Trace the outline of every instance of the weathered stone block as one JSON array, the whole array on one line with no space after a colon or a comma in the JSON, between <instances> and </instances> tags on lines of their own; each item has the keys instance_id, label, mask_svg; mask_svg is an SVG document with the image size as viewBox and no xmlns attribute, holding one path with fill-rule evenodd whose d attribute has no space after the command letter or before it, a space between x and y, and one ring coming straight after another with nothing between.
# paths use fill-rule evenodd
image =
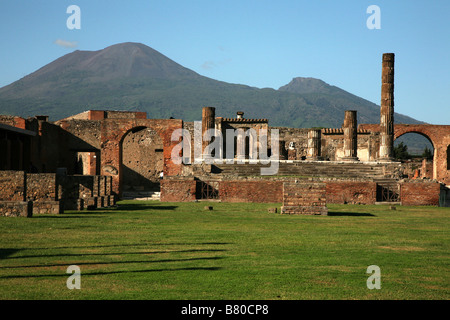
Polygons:
<instances>
[{"instance_id":1,"label":"weathered stone block","mask_svg":"<svg viewBox=\"0 0 450 320\"><path fill-rule=\"evenodd\" d=\"M31 201L0 201L0 215L2 216L15 217L32 217L33 213L33 202Z\"/></svg>"}]
</instances>

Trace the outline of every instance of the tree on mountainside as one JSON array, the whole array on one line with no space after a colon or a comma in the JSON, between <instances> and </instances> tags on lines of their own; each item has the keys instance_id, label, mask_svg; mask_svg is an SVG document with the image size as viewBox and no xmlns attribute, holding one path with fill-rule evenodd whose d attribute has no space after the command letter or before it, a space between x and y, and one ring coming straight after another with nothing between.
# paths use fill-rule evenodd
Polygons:
<instances>
[{"instance_id":1,"label":"tree on mountainside","mask_svg":"<svg viewBox=\"0 0 450 320\"><path fill-rule=\"evenodd\" d=\"M422 157L428 160L432 160L433 158L433 152L427 147L426 146L422 154Z\"/></svg>"},{"instance_id":2,"label":"tree on mountainside","mask_svg":"<svg viewBox=\"0 0 450 320\"><path fill-rule=\"evenodd\" d=\"M411 156L408 152L408 146L402 142L395 146L394 147L394 157L399 160L403 160L410 159L411 157Z\"/></svg>"}]
</instances>

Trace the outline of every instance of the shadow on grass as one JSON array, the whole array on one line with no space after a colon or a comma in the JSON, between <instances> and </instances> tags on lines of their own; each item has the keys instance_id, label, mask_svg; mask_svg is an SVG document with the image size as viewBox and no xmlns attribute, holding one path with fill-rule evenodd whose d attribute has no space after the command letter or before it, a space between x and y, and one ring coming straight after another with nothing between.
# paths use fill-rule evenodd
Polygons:
<instances>
[{"instance_id":1,"label":"shadow on grass","mask_svg":"<svg viewBox=\"0 0 450 320\"><path fill-rule=\"evenodd\" d=\"M101 253L71 253L53 254L31 255L25 255L13 257L10 257L7 259L37 258L63 257L92 256L105 256L112 255L116 256L125 255L150 254L178 253L184 253L207 252L222 252L228 250L222 249L190 249L186 250L177 250L155 251L128 252Z\"/></svg>"},{"instance_id":2,"label":"shadow on grass","mask_svg":"<svg viewBox=\"0 0 450 320\"><path fill-rule=\"evenodd\" d=\"M80 246L68 246L42 247L36 247L23 249L19 248L0 249L0 258L2 258L2 250L4 250L5 254L4 258L18 251L23 250L43 250L66 249L72 249L83 248L87 249L94 248L102 248L125 247L134 247L147 246L145 247L154 246L173 246L196 245L223 245L234 244L230 242L175 242L173 243L148 243L130 244L102 245Z\"/></svg>"},{"instance_id":3,"label":"shadow on grass","mask_svg":"<svg viewBox=\"0 0 450 320\"><path fill-rule=\"evenodd\" d=\"M158 203L152 204L147 202L145 203L128 203L118 204L114 206L110 207L101 208L79 211L69 210L60 215L56 215L54 216L71 215L82 215L101 214L105 214L124 213L134 211L138 211L161 210L175 210L178 206L173 206L161 205Z\"/></svg>"},{"instance_id":4,"label":"shadow on grass","mask_svg":"<svg viewBox=\"0 0 450 320\"><path fill-rule=\"evenodd\" d=\"M376 216L370 213L352 212L328 212L328 215L331 216L365 216Z\"/></svg>"},{"instance_id":5,"label":"shadow on grass","mask_svg":"<svg viewBox=\"0 0 450 320\"><path fill-rule=\"evenodd\" d=\"M82 273L82 276L105 275L116 274L139 273L160 272L171 272L176 271L174 272L185 271L217 271L223 269L220 267L185 267L183 268L168 268L156 269L134 270L115 271L105 272L98 272ZM6 279L29 278L44 278L59 277L63 277L67 278L69 274L63 273L59 274L51 274L45 275L41 274L37 275L26 275L8 276L0 277L2 279Z\"/></svg>"},{"instance_id":6,"label":"shadow on grass","mask_svg":"<svg viewBox=\"0 0 450 320\"><path fill-rule=\"evenodd\" d=\"M9 256L21 250L22 249L5 248L0 248L0 261L1 259L5 259Z\"/></svg>"},{"instance_id":7,"label":"shadow on grass","mask_svg":"<svg viewBox=\"0 0 450 320\"><path fill-rule=\"evenodd\" d=\"M190 258L170 259L148 260L141 260L119 261L103 261L81 262L68 263L46 264L26 265L6 266L0 267L0 269L5 269L28 268L38 268L59 267L66 267L70 265L75 265L79 266L86 265L103 265L126 264L133 264L162 263L179 262L183 262L207 260L218 260L223 259L223 257L216 257L206 257Z\"/></svg>"},{"instance_id":8,"label":"shadow on grass","mask_svg":"<svg viewBox=\"0 0 450 320\"><path fill-rule=\"evenodd\" d=\"M159 205L159 203L155 204L151 204L147 203L143 204L131 203L130 204L126 203L127 204L118 204L116 208L116 210L121 211L134 211L153 210L151 209L160 210L173 210L177 208L177 206L173 206Z\"/></svg>"}]
</instances>

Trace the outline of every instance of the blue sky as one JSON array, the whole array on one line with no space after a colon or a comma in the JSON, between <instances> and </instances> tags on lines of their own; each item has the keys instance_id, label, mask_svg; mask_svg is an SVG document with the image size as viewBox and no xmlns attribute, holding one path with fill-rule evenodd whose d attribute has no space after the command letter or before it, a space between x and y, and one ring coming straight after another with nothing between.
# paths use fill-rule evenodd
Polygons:
<instances>
[{"instance_id":1,"label":"blue sky","mask_svg":"<svg viewBox=\"0 0 450 320\"><path fill-rule=\"evenodd\" d=\"M75 50L99 50L111 45L123 42L139 42L151 47L180 64L202 75L218 80L261 88L268 87L276 89L298 76L317 78L380 105L381 77L381 57L384 52L395 52L395 111L429 123L450 125L450 0L413 0L409 1L359 0L345 1L323 0L310 1L298 0L257 0L135 0L125 1L83 0L27 0L1 0L0 5L1 48L0 53L0 88L21 78L60 57ZM69 5L77 5L81 11L81 29L68 30L66 23L71 14L65 13ZM366 23L372 14L365 12L371 4L380 7L380 29L368 29Z\"/></svg>"}]
</instances>

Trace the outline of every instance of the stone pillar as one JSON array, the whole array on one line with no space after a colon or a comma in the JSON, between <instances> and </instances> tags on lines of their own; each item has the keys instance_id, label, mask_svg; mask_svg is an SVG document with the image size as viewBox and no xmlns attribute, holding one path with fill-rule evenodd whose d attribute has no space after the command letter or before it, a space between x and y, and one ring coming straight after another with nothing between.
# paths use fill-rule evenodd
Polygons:
<instances>
[{"instance_id":1,"label":"stone pillar","mask_svg":"<svg viewBox=\"0 0 450 320\"><path fill-rule=\"evenodd\" d=\"M357 112L352 110L347 110L349 111L345 111L345 115L343 127L344 133L344 155L340 160L349 161L358 161L357 154Z\"/></svg>"},{"instance_id":2,"label":"stone pillar","mask_svg":"<svg viewBox=\"0 0 450 320\"><path fill-rule=\"evenodd\" d=\"M380 134L381 142L380 140L379 160L384 161L390 161L394 160L393 153L394 127L394 53L384 53L382 61L382 78L381 99L380 122Z\"/></svg>"},{"instance_id":3,"label":"stone pillar","mask_svg":"<svg viewBox=\"0 0 450 320\"><path fill-rule=\"evenodd\" d=\"M320 129L316 129L314 130L310 130L308 133L308 147L306 160L321 160L321 131Z\"/></svg>"},{"instance_id":4,"label":"stone pillar","mask_svg":"<svg viewBox=\"0 0 450 320\"><path fill-rule=\"evenodd\" d=\"M214 129L215 127L215 108L213 107L204 107L202 110L202 159L204 159L209 155L205 155L204 151L207 146L212 142L210 141L205 141L203 137L204 137L205 132L210 129Z\"/></svg>"}]
</instances>

